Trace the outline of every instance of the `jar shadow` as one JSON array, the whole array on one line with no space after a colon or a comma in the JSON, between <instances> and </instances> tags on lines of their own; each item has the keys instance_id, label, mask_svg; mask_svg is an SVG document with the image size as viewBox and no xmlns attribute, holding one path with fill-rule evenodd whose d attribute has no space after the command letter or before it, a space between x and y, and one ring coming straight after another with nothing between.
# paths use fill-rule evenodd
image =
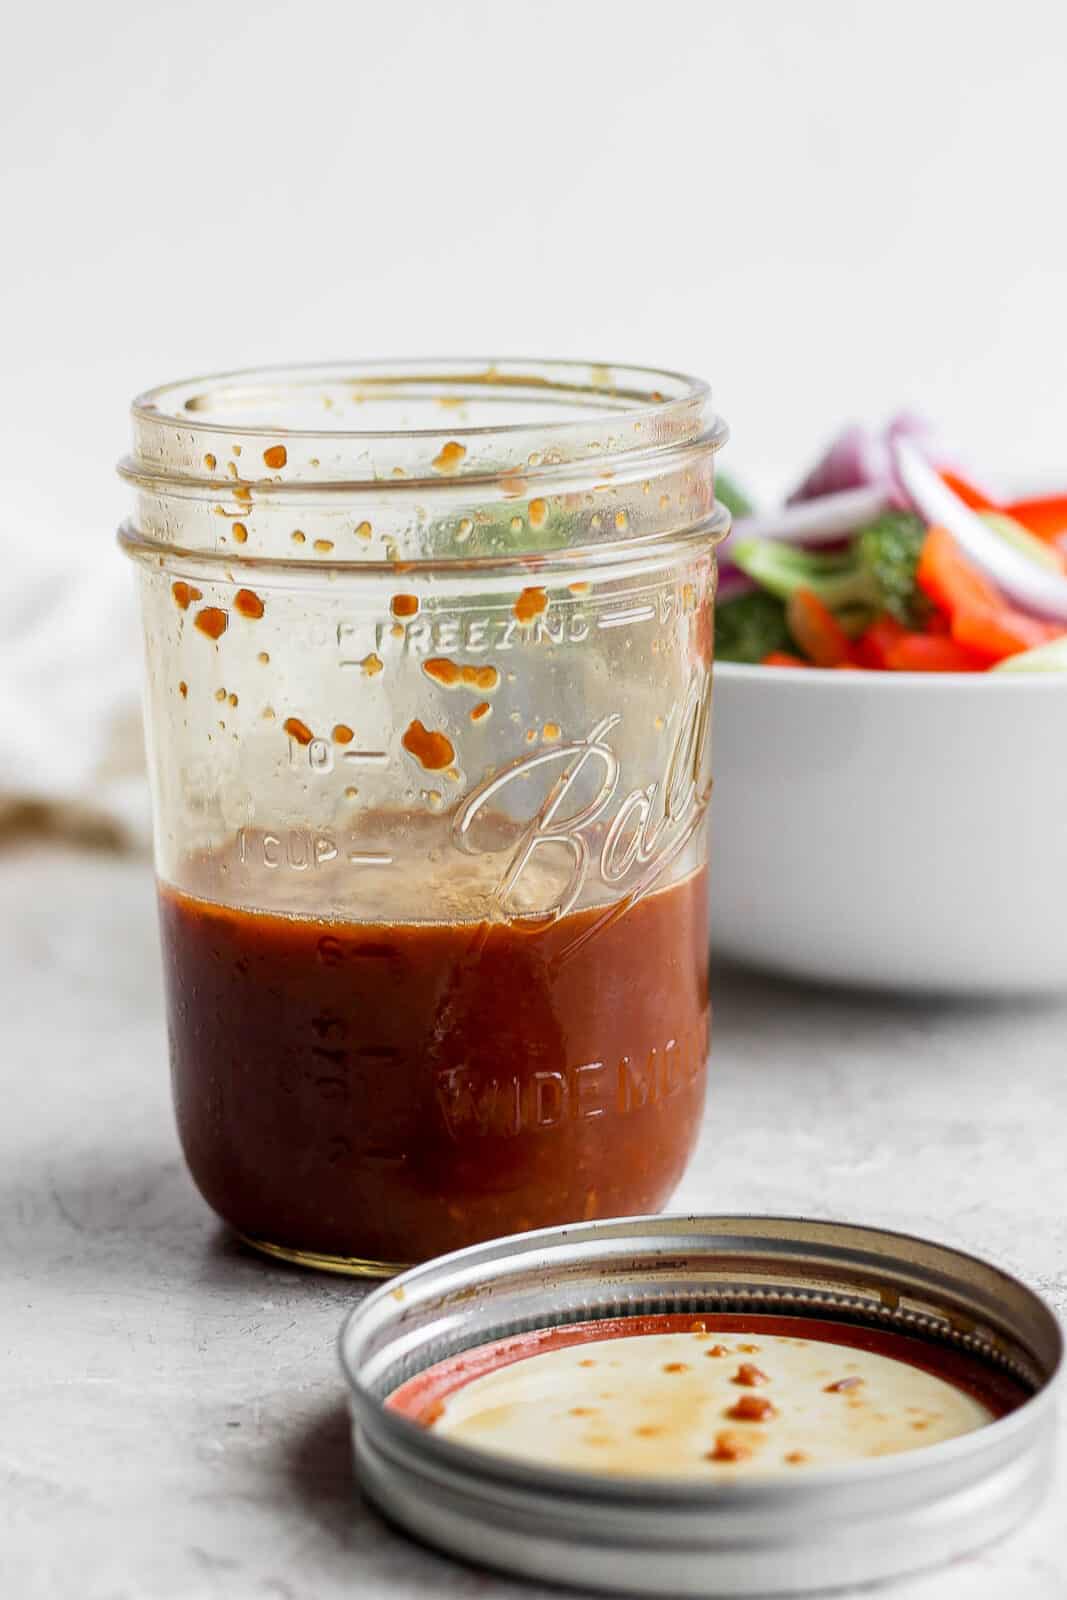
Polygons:
<instances>
[{"instance_id":1,"label":"jar shadow","mask_svg":"<svg viewBox=\"0 0 1067 1600\"><path fill-rule=\"evenodd\" d=\"M429 1593L441 1592L442 1567L454 1575L466 1573L479 1589L490 1580L490 1569L435 1550L395 1527L361 1493L355 1468L347 1406L339 1401L326 1406L295 1430L284 1446L284 1477L293 1500L317 1527L340 1557L353 1563L352 1572L369 1592L379 1593L402 1577L406 1585L426 1584ZM495 1577L493 1594L523 1596L528 1589Z\"/></svg>"}]
</instances>

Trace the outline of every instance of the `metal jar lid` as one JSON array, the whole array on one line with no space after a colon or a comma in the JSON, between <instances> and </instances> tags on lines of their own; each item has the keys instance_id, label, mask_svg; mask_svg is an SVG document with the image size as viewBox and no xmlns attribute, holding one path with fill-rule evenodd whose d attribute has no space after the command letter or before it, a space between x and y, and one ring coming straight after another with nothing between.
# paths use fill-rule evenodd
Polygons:
<instances>
[{"instance_id":1,"label":"metal jar lid","mask_svg":"<svg viewBox=\"0 0 1067 1600\"><path fill-rule=\"evenodd\" d=\"M345 1320L339 1349L350 1392L357 1469L365 1493L392 1521L431 1544L470 1561L534 1578L627 1594L748 1596L800 1592L883 1579L939 1563L1002 1536L1035 1507L1050 1479L1055 1387L1063 1351L1062 1331L1052 1310L1020 1281L979 1258L909 1235L855 1225L757 1216L639 1217L543 1230L475 1246L414 1268L372 1294ZM727 1484L599 1475L526 1463L449 1440L386 1406L387 1398L415 1375L459 1352L528 1330L623 1316L718 1311L816 1317L911 1335L945 1351L963 1352L1030 1393L1016 1410L969 1433L917 1450L806 1472L803 1479L748 1479Z\"/></svg>"}]
</instances>

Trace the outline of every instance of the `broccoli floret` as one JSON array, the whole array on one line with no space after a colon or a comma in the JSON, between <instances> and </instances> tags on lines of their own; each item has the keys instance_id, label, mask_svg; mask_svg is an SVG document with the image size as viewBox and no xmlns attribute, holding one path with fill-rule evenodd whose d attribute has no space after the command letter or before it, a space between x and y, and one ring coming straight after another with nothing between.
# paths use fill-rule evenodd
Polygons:
<instances>
[{"instance_id":1,"label":"broccoli floret","mask_svg":"<svg viewBox=\"0 0 1067 1600\"><path fill-rule=\"evenodd\" d=\"M771 594L758 590L726 601L716 607L715 622L715 655L717 660L744 663L757 663L773 651L794 649L785 618L785 607L783 601Z\"/></svg>"},{"instance_id":2,"label":"broccoli floret","mask_svg":"<svg viewBox=\"0 0 1067 1600\"><path fill-rule=\"evenodd\" d=\"M858 561L871 575L877 587L881 608L906 626L919 626L928 615L929 603L917 585L916 574L926 530L925 525L918 517L907 513L887 513L859 533L852 544Z\"/></svg>"},{"instance_id":3,"label":"broccoli floret","mask_svg":"<svg viewBox=\"0 0 1067 1600\"><path fill-rule=\"evenodd\" d=\"M734 519L740 519L753 513L754 505L733 480L720 472L716 472L715 491L717 500L727 508Z\"/></svg>"},{"instance_id":4,"label":"broccoli floret","mask_svg":"<svg viewBox=\"0 0 1067 1600\"><path fill-rule=\"evenodd\" d=\"M733 563L772 595L786 602L798 589L807 588L854 630L885 611L910 627L919 624L927 612L927 602L916 584L916 570L925 531L922 521L907 513L887 513L855 536L845 550L826 553L797 548L772 540L743 540L728 549Z\"/></svg>"}]
</instances>

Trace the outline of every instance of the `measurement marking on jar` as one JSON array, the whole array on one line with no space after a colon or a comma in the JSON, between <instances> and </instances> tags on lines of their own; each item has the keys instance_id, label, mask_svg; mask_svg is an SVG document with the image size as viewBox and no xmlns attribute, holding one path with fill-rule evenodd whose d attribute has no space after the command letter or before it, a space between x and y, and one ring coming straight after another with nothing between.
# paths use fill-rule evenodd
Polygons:
<instances>
[{"instance_id":1,"label":"measurement marking on jar","mask_svg":"<svg viewBox=\"0 0 1067 1600\"><path fill-rule=\"evenodd\" d=\"M348 852L347 859L349 864L357 866L365 866L385 867L393 865L394 859L391 855L355 852Z\"/></svg>"},{"instance_id":2,"label":"measurement marking on jar","mask_svg":"<svg viewBox=\"0 0 1067 1600\"><path fill-rule=\"evenodd\" d=\"M388 752L368 750L349 750L342 751L341 759L345 762L352 764L375 765L379 766L388 764L390 758Z\"/></svg>"},{"instance_id":3,"label":"measurement marking on jar","mask_svg":"<svg viewBox=\"0 0 1067 1600\"><path fill-rule=\"evenodd\" d=\"M654 605L648 604L610 612L603 612L598 616L597 623L598 629L603 630L655 619L656 614Z\"/></svg>"}]
</instances>

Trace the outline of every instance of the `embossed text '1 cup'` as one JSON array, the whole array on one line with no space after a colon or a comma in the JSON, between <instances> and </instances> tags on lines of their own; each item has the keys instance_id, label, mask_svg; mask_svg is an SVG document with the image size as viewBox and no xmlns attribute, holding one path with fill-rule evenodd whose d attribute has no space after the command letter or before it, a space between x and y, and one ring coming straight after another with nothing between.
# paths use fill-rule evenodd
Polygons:
<instances>
[{"instance_id":1,"label":"embossed text '1 cup'","mask_svg":"<svg viewBox=\"0 0 1067 1600\"><path fill-rule=\"evenodd\" d=\"M139 566L147 652L147 720L175 1103L185 1157L206 1199L229 1224L262 1249L313 1264L371 1273L500 1234L563 1221L649 1211L664 1203L684 1169L702 1110L708 1033L706 841L715 544L727 527L713 489L714 456L725 435L703 383L671 373L574 363L450 361L253 371L169 385L134 402L132 452L121 467L135 501L120 538Z\"/></svg>"}]
</instances>

